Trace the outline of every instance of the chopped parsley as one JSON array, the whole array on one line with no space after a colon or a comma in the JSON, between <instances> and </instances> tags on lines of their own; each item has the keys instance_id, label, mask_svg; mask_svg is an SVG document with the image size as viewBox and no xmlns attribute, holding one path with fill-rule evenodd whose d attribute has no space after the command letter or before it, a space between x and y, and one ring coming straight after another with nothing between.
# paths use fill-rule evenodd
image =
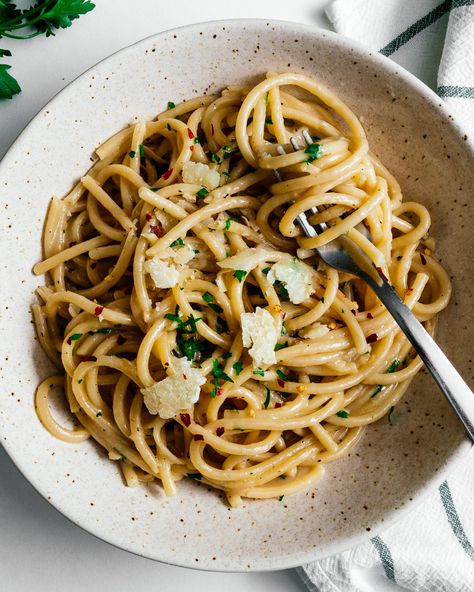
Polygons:
<instances>
[{"instance_id":1,"label":"chopped parsley","mask_svg":"<svg viewBox=\"0 0 474 592\"><path fill-rule=\"evenodd\" d=\"M274 351L278 351L282 349L287 348L289 344L287 343L289 342L284 342L286 343L277 343L275 346Z\"/></svg>"},{"instance_id":2,"label":"chopped parsley","mask_svg":"<svg viewBox=\"0 0 474 592\"><path fill-rule=\"evenodd\" d=\"M199 473L194 473L188 472L190 473L186 473L186 475L188 478L200 481L202 479L202 475Z\"/></svg>"},{"instance_id":3,"label":"chopped parsley","mask_svg":"<svg viewBox=\"0 0 474 592\"><path fill-rule=\"evenodd\" d=\"M96 416L97 418L102 416L102 412L100 411L96 413Z\"/></svg>"},{"instance_id":4,"label":"chopped parsley","mask_svg":"<svg viewBox=\"0 0 474 592\"><path fill-rule=\"evenodd\" d=\"M269 97L269 92L267 91L265 95L265 105L268 105Z\"/></svg>"},{"instance_id":5,"label":"chopped parsley","mask_svg":"<svg viewBox=\"0 0 474 592\"><path fill-rule=\"evenodd\" d=\"M213 359L213 367L211 371L211 375L213 376L214 380L214 387L210 395L213 398L217 396L220 392L219 379L229 382L234 382L230 376L224 372L224 371L220 366L218 359Z\"/></svg>"},{"instance_id":6,"label":"chopped parsley","mask_svg":"<svg viewBox=\"0 0 474 592\"><path fill-rule=\"evenodd\" d=\"M172 101L168 101L167 106L169 110L174 109L176 106L174 102Z\"/></svg>"},{"instance_id":7,"label":"chopped parsley","mask_svg":"<svg viewBox=\"0 0 474 592\"><path fill-rule=\"evenodd\" d=\"M371 398L375 397L381 391L383 387L383 385L378 385L373 393L371 394Z\"/></svg>"},{"instance_id":8,"label":"chopped parsley","mask_svg":"<svg viewBox=\"0 0 474 592\"><path fill-rule=\"evenodd\" d=\"M267 275L269 272L271 268L272 267L267 267L263 269L262 268L262 273L265 275Z\"/></svg>"},{"instance_id":9,"label":"chopped parsley","mask_svg":"<svg viewBox=\"0 0 474 592\"><path fill-rule=\"evenodd\" d=\"M73 334L68 338L72 341L76 341L80 339L83 335L83 333L77 333Z\"/></svg>"},{"instance_id":10,"label":"chopped parsley","mask_svg":"<svg viewBox=\"0 0 474 592\"><path fill-rule=\"evenodd\" d=\"M282 495L278 498L280 502L283 501L284 497L284 495Z\"/></svg>"},{"instance_id":11,"label":"chopped parsley","mask_svg":"<svg viewBox=\"0 0 474 592\"><path fill-rule=\"evenodd\" d=\"M230 229L230 225L231 225L232 220L230 217L226 219L225 223L224 230L228 231Z\"/></svg>"},{"instance_id":12,"label":"chopped parsley","mask_svg":"<svg viewBox=\"0 0 474 592\"><path fill-rule=\"evenodd\" d=\"M209 191L204 187L202 187L198 192L197 190L196 196L200 198L205 198L209 193Z\"/></svg>"},{"instance_id":13,"label":"chopped parsley","mask_svg":"<svg viewBox=\"0 0 474 592\"><path fill-rule=\"evenodd\" d=\"M198 137L195 137L194 140L194 144L200 144L200 141Z\"/></svg>"},{"instance_id":14,"label":"chopped parsley","mask_svg":"<svg viewBox=\"0 0 474 592\"><path fill-rule=\"evenodd\" d=\"M324 303L325 299L324 296L320 298L320 302L323 303Z\"/></svg>"},{"instance_id":15,"label":"chopped parsley","mask_svg":"<svg viewBox=\"0 0 474 592\"><path fill-rule=\"evenodd\" d=\"M145 145L141 144L139 146L139 153L141 157L144 157L145 155L145 151L144 146Z\"/></svg>"},{"instance_id":16,"label":"chopped parsley","mask_svg":"<svg viewBox=\"0 0 474 592\"><path fill-rule=\"evenodd\" d=\"M272 117L270 116L265 119L265 123L271 125L273 124Z\"/></svg>"},{"instance_id":17,"label":"chopped parsley","mask_svg":"<svg viewBox=\"0 0 474 592\"><path fill-rule=\"evenodd\" d=\"M222 355L223 360L224 359L227 359L231 357L232 357L232 356L231 352L227 352Z\"/></svg>"},{"instance_id":18,"label":"chopped parsley","mask_svg":"<svg viewBox=\"0 0 474 592\"><path fill-rule=\"evenodd\" d=\"M134 158L136 155L136 151L132 150L130 151L129 152L129 156L130 158Z\"/></svg>"},{"instance_id":19,"label":"chopped parsley","mask_svg":"<svg viewBox=\"0 0 474 592\"><path fill-rule=\"evenodd\" d=\"M321 145L317 143L313 143L306 147L306 148L304 152L308 155L308 158L303 162L307 163L311 163L322 155L322 149Z\"/></svg>"},{"instance_id":20,"label":"chopped parsley","mask_svg":"<svg viewBox=\"0 0 474 592\"><path fill-rule=\"evenodd\" d=\"M241 362L239 361L237 362L235 362L232 367L235 372L237 376L242 372L243 366Z\"/></svg>"},{"instance_id":21,"label":"chopped parsley","mask_svg":"<svg viewBox=\"0 0 474 592\"><path fill-rule=\"evenodd\" d=\"M202 297L203 299L208 305L212 310L219 314L223 312L223 308L219 305L213 302L213 297L210 293L206 292L205 292Z\"/></svg>"},{"instance_id":22,"label":"chopped parsley","mask_svg":"<svg viewBox=\"0 0 474 592\"><path fill-rule=\"evenodd\" d=\"M216 153L210 152L209 155L210 161L215 163L220 164L222 163L222 160L220 156Z\"/></svg>"},{"instance_id":23,"label":"chopped parsley","mask_svg":"<svg viewBox=\"0 0 474 592\"><path fill-rule=\"evenodd\" d=\"M170 247L179 247L179 248L184 246L185 244L183 239L182 238L178 238L170 244Z\"/></svg>"},{"instance_id":24,"label":"chopped parsley","mask_svg":"<svg viewBox=\"0 0 474 592\"><path fill-rule=\"evenodd\" d=\"M233 274L233 275L239 282L240 283L246 276L247 275L247 271L243 270L235 270Z\"/></svg>"},{"instance_id":25,"label":"chopped parsley","mask_svg":"<svg viewBox=\"0 0 474 592\"><path fill-rule=\"evenodd\" d=\"M263 377L265 374L264 370L260 369L256 369L258 370L254 370L253 373L254 375L258 375Z\"/></svg>"},{"instance_id":26,"label":"chopped parsley","mask_svg":"<svg viewBox=\"0 0 474 592\"><path fill-rule=\"evenodd\" d=\"M289 295L287 290L285 286L281 281L277 280L274 285L279 296L283 298L289 298Z\"/></svg>"},{"instance_id":27,"label":"chopped parsley","mask_svg":"<svg viewBox=\"0 0 474 592\"><path fill-rule=\"evenodd\" d=\"M267 409L270 403L271 393L269 388L267 386L266 389L266 397L264 403L264 408Z\"/></svg>"},{"instance_id":28,"label":"chopped parsley","mask_svg":"<svg viewBox=\"0 0 474 592\"><path fill-rule=\"evenodd\" d=\"M277 369L276 373L279 378L285 381L288 381L289 379L289 378L281 369Z\"/></svg>"},{"instance_id":29,"label":"chopped parsley","mask_svg":"<svg viewBox=\"0 0 474 592\"><path fill-rule=\"evenodd\" d=\"M344 418L348 418L349 416L349 412L345 410L341 410L336 413L336 415L339 417Z\"/></svg>"},{"instance_id":30,"label":"chopped parsley","mask_svg":"<svg viewBox=\"0 0 474 592\"><path fill-rule=\"evenodd\" d=\"M392 373L400 366L401 362L399 359L394 359L393 361L387 369L386 372L388 373Z\"/></svg>"}]
</instances>

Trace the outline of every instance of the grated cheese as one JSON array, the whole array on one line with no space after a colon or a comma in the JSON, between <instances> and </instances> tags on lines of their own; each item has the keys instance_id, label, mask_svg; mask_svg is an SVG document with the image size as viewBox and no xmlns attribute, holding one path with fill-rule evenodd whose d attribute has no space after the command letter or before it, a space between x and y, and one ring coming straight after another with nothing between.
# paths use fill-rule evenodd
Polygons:
<instances>
[{"instance_id":1,"label":"grated cheese","mask_svg":"<svg viewBox=\"0 0 474 592\"><path fill-rule=\"evenodd\" d=\"M193 368L190 361L185 358L174 359L172 366L174 374L158 382L147 388L141 389L144 399L145 404L150 414L154 415L158 414L162 419L169 419L173 417L181 410L189 409L192 405L198 401L200 393L200 387L207 381L198 369Z\"/></svg>"},{"instance_id":2,"label":"grated cheese","mask_svg":"<svg viewBox=\"0 0 474 592\"><path fill-rule=\"evenodd\" d=\"M308 298L314 290L312 282L313 275L311 268L293 256L290 261L280 261L273 265L267 276L269 282L273 283L277 280L283 282L288 292L289 300L294 304L299 304Z\"/></svg>"},{"instance_id":3,"label":"grated cheese","mask_svg":"<svg viewBox=\"0 0 474 592\"><path fill-rule=\"evenodd\" d=\"M150 275L156 287L162 289L171 288L175 286L178 281L179 275L178 269L173 265L157 257L155 257L145 262L144 267L145 272Z\"/></svg>"},{"instance_id":4,"label":"grated cheese","mask_svg":"<svg viewBox=\"0 0 474 592\"><path fill-rule=\"evenodd\" d=\"M278 332L273 317L267 310L257 307L254 313L241 313L242 340L244 347L250 348L249 353L254 362L254 367L268 366L276 363L276 358L274 349L278 338Z\"/></svg>"},{"instance_id":5,"label":"grated cheese","mask_svg":"<svg viewBox=\"0 0 474 592\"><path fill-rule=\"evenodd\" d=\"M205 187L209 190L212 190L218 187L220 182L220 175L218 171L210 168L208 165L198 162L188 161L183 164L182 171L182 178L184 183L200 185Z\"/></svg>"}]
</instances>

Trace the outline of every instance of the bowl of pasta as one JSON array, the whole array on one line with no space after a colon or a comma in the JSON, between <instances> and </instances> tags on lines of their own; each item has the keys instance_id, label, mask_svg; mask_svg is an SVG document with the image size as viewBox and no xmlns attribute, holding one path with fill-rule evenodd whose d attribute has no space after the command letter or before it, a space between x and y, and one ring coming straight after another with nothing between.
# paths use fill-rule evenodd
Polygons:
<instances>
[{"instance_id":1,"label":"bowl of pasta","mask_svg":"<svg viewBox=\"0 0 474 592\"><path fill-rule=\"evenodd\" d=\"M150 37L106 59L78 78L41 111L18 139L0 165L5 208L1 272L4 291L1 332L4 394L0 401L0 433L4 447L33 486L67 517L102 539L134 553L173 564L214 570L261 570L288 567L321 558L362 542L398 519L425 496L470 449L462 428L388 312L362 280L325 266L315 250L336 234L365 232L370 257L462 371L468 368L473 331L469 313L474 290L467 274L472 236L465 224L471 207L464 192L474 184L469 141L431 91L395 64L336 35L302 25L272 21L225 21L194 25ZM311 211L310 223L325 223L327 230L314 239L304 237L294 219L302 210ZM304 133L307 143L295 143Z\"/></svg>"}]
</instances>

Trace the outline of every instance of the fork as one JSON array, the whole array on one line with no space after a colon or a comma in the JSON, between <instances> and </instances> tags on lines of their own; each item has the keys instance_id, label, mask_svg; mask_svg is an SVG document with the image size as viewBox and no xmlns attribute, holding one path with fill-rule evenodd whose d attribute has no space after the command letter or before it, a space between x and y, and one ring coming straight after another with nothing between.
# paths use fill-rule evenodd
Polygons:
<instances>
[{"instance_id":1,"label":"fork","mask_svg":"<svg viewBox=\"0 0 474 592\"><path fill-rule=\"evenodd\" d=\"M383 273L375 267L367 255L348 236L341 236L315 249L320 258L328 265L336 269L356 276L365 281L384 305L413 346L445 396L462 422L470 438L474 443L474 394L441 349L402 300ZM306 236L313 238L328 228L327 224L323 222L313 226L309 222L306 212L297 215L296 220ZM302 130L302 137L307 146L314 142L308 130ZM295 151L301 149L297 137L290 137L290 144ZM357 227L370 239L367 229L362 224ZM282 145L278 145L277 150L281 155L287 153ZM310 214L318 213L318 208L311 208ZM275 170L276 179L281 179L280 174Z\"/></svg>"}]
</instances>

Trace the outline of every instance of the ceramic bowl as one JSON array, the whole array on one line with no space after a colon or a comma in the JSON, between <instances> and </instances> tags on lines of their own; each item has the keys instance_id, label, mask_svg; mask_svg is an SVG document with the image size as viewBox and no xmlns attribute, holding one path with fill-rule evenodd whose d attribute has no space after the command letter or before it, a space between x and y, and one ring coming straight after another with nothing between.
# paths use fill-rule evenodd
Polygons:
<instances>
[{"instance_id":1,"label":"ceramic bowl","mask_svg":"<svg viewBox=\"0 0 474 592\"><path fill-rule=\"evenodd\" d=\"M468 220L473 213L467 192L474 186L474 177L469 142L433 92L394 63L335 34L294 23L249 20L198 24L152 36L106 59L81 76L57 96L32 121L0 164L2 223L0 254L1 309L0 346L2 389L0 400L0 441L24 475L43 496L68 518L105 541L143 556L178 565L213 570L265 570L289 567L332 554L363 542L397 520L434 488L470 447L458 421L430 378L421 372L397 408L398 422L392 427L385 419L369 427L357 448L341 460L327 467L327 475L317 487L280 501L247 501L242 509L230 509L217 493L193 481L180 482L176 498L166 498L159 486L125 488L116 465L91 441L75 445L57 441L44 430L34 413L33 396L38 382L52 371L35 337L30 312L34 289L42 280L32 275L31 266L41 258L40 238L48 201L52 195L63 195L90 166L90 158L98 144L139 116L151 118L171 100L176 101L221 89L228 84L256 83L266 72L300 71L316 77L341 96L364 122L372 149L399 180L406 198L421 201L431 210L438 255L454 280L454 297L439 321L439 342L466 377L470 376L469 344L474 338L472 317L473 285L470 276L470 259L474 243Z\"/></svg>"}]
</instances>

